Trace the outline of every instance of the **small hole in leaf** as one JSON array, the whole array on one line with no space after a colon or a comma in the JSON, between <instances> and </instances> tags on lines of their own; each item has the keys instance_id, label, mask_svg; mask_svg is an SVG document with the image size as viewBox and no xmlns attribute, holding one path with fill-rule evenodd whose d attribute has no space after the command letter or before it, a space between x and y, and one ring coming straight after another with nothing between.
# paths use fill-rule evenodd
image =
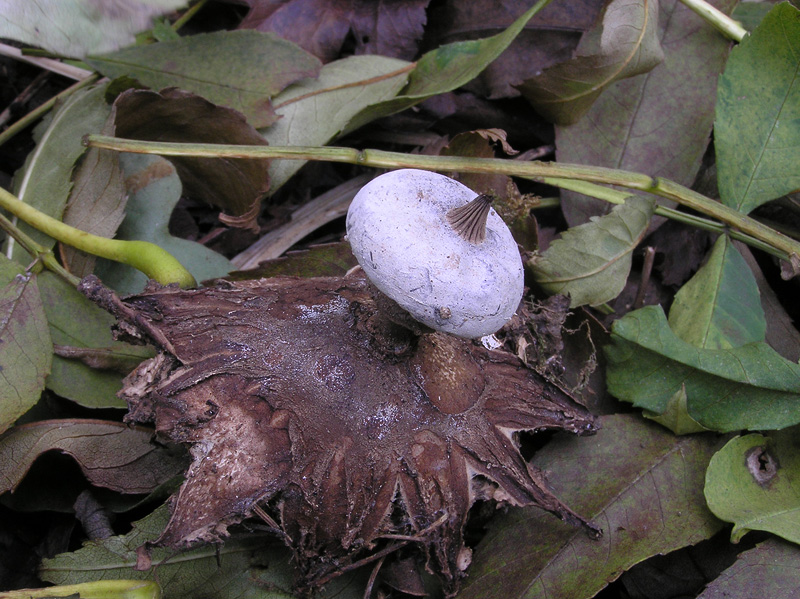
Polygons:
<instances>
[{"instance_id":1,"label":"small hole in leaf","mask_svg":"<svg viewBox=\"0 0 800 599\"><path fill-rule=\"evenodd\" d=\"M746 455L746 464L749 472L759 486L767 485L777 476L779 465L777 461L768 451L766 447L760 446L749 449Z\"/></svg>"}]
</instances>

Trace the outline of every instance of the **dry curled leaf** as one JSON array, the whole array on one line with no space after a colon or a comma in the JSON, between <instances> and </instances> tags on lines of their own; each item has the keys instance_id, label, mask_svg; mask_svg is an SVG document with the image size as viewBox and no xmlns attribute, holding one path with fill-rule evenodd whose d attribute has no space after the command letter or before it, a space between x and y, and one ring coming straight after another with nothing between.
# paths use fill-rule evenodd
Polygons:
<instances>
[{"instance_id":1,"label":"dry curled leaf","mask_svg":"<svg viewBox=\"0 0 800 599\"><path fill-rule=\"evenodd\" d=\"M187 291L163 287L121 300L91 277L83 280L82 291L116 315L123 330L152 340L162 351L129 376L122 394L130 406L129 421L155 422L157 430L171 440L190 445L194 461L172 505L172 517L157 543L175 548L223 538L229 526L256 512L274 520L294 552L303 588L321 585L358 562L413 542L423 547L427 567L440 576L448 593L454 593L471 559L462 532L471 506L477 500L542 507L571 522L593 528L552 495L539 472L529 467L518 451L518 431L561 429L584 435L595 430L592 416L560 389L543 381L511 354L492 350L443 333L421 333L400 325L399 314L358 275L341 278L285 278L218 283L213 287Z\"/></svg>"},{"instance_id":2,"label":"dry curled leaf","mask_svg":"<svg viewBox=\"0 0 800 599\"><path fill-rule=\"evenodd\" d=\"M14 427L0 440L0 492L13 491L21 482L37 459L46 452L56 450L72 457L78 464L87 480L93 485L108 488L121 493L135 494L148 493L179 473L185 462L184 455L169 448L152 442L152 430L141 427L130 427L118 422L83 419L62 419L38 421Z\"/></svg>"},{"instance_id":3,"label":"dry curled leaf","mask_svg":"<svg viewBox=\"0 0 800 599\"><path fill-rule=\"evenodd\" d=\"M175 88L168 88L158 92L143 90L129 90L121 94L114 103L114 114L117 136L126 138L168 142L267 145L266 140L248 123L242 114L230 108L213 104L201 97ZM268 159L241 159L185 157L171 157L188 194L202 199L224 210L228 219L226 223L245 228L257 228L256 219L261 198L269 188Z\"/></svg>"}]
</instances>

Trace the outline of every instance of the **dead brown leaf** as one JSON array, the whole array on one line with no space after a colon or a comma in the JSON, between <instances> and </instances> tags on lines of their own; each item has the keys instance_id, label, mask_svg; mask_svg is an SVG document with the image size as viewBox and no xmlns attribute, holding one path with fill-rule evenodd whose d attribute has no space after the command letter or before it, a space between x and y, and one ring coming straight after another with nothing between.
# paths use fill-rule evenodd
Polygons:
<instances>
[{"instance_id":1,"label":"dead brown leaf","mask_svg":"<svg viewBox=\"0 0 800 599\"><path fill-rule=\"evenodd\" d=\"M215 105L198 96L172 87L158 92L143 90L129 90L120 94L114 104L116 134L120 137L152 141L257 145L267 145L266 140L248 123L243 115L233 109ZM184 186L185 193L218 207L233 218L228 222L242 228L257 228L256 219L261 198L269 188L268 159L243 159L174 157L170 160L175 164Z\"/></svg>"},{"instance_id":2,"label":"dead brown leaf","mask_svg":"<svg viewBox=\"0 0 800 599\"><path fill-rule=\"evenodd\" d=\"M239 27L261 31L272 32L299 45L325 62L329 62L339 57L348 36L352 35L355 54L375 54L408 60L416 58L426 19L426 8L430 0L386 0L382 2L373 2L364 0L240 0L250 7L250 11Z\"/></svg>"},{"instance_id":3,"label":"dead brown leaf","mask_svg":"<svg viewBox=\"0 0 800 599\"><path fill-rule=\"evenodd\" d=\"M4 436L0 445L0 492L12 491L17 487L37 458L45 452L55 450L69 455L76 460L87 479L93 485L108 488L121 493L138 494L147 493L181 472L186 463L183 455L152 442L153 430L140 427L132 427L112 421L68 419L40 421L15 427Z\"/></svg>"}]
</instances>

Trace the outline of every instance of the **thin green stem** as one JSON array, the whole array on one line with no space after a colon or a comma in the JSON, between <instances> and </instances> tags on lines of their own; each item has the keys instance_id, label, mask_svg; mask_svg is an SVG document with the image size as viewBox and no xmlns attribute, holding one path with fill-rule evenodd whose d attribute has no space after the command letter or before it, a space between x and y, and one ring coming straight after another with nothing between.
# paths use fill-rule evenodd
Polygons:
<instances>
[{"instance_id":1,"label":"thin green stem","mask_svg":"<svg viewBox=\"0 0 800 599\"><path fill-rule=\"evenodd\" d=\"M617 205L622 205L631 194L600 185L583 181L553 177L544 177L541 182L556 187L580 193Z\"/></svg>"},{"instance_id":2,"label":"thin green stem","mask_svg":"<svg viewBox=\"0 0 800 599\"><path fill-rule=\"evenodd\" d=\"M24 249L36 259L40 261L42 265L59 276L70 285L77 286L80 281L80 279L65 269L56 259L52 251L42 246L17 227L0 212L0 228L15 239Z\"/></svg>"},{"instance_id":3,"label":"thin green stem","mask_svg":"<svg viewBox=\"0 0 800 599\"><path fill-rule=\"evenodd\" d=\"M559 207L560 205L560 197L545 197L539 198L536 202L531 208L535 210L545 209Z\"/></svg>"},{"instance_id":4,"label":"thin green stem","mask_svg":"<svg viewBox=\"0 0 800 599\"><path fill-rule=\"evenodd\" d=\"M165 285L177 282L181 287L192 287L197 285L195 279L173 256L155 244L136 240L131 241L111 239L94 235L68 225L43 213L20 200L4 189L0 188L0 207L6 210L52 238L90 254L126 264L139 270L149 277Z\"/></svg>"},{"instance_id":5,"label":"thin green stem","mask_svg":"<svg viewBox=\"0 0 800 599\"><path fill-rule=\"evenodd\" d=\"M206 4L208 0L200 0L188 9L172 24L172 30L177 31L182 27Z\"/></svg>"},{"instance_id":6,"label":"thin green stem","mask_svg":"<svg viewBox=\"0 0 800 599\"><path fill-rule=\"evenodd\" d=\"M26 589L6 591L2 595L4 599L33 599L53 597L123 597L129 599L161 599L162 595L160 586L155 581L135 580L103 580L56 586L39 589Z\"/></svg>"},{"instance_id":7,"label":"thin green stem","mask_svg":"<svg viewBox=\"0 0 800 599\"><path fill-rule=\"evenodd\" d=\"M756 238L727 227L721 223L692 214L681 212L672 208L656 205L654 209L654 214L702 229L722 234L727 234L731 237L753 247L784 259L786 254ZM615 204L624 204L626 199L631 194L583 181L555 178L544 178L543 182L550 185L584 194L593 197Z\"/></svg>"},{"instance_id":8,"label":"thin green stem","mask_svg":"<svg viewBox=\"0 0 800 599\"><path fill-rule=\"evenodd\" d=\"M705 1L706 0L681 0L685 5L696 13L727 37L737 42L741 42L744 37L748 32L739 22L733 19Z\"/></svg>"},{"instance_id":9,"label":"thin green stem","mask_svg":"<svg viewBox=\"0 0 800 599\"><path fill-rule=\"evenodd\" d=\"M317 160L356 164L380 168L419 168L428 170L502 174L521 177L541 182L550 177L581 180L599 184L619 186L646 192L671 200L721 222L774 248L785 259L800 255L800 243L729 207L669 180L629 171L564 163L526 162L501 159L414 155L376 150L360 150L338 147L313 147L243 146L216 144L187 144L130 140L90 134L85 140L87 145L111 150L171 156L193 156L239 158L265 158L299 160Z\"/></svg>"},{"instance_id":10,"label":"thin green stem","mask_svg":"<svg viewBox=\"0 0 800 599\"><path fill-rule=\"evenodd\" d=\"M59 99L67 97L77 91L94 83L99 80L100 75L94 74L76 83L53 97L15 122L0 134L0 145L2 145L26 128L39 119L52 108Z\"/></svg>"}]
</instances>

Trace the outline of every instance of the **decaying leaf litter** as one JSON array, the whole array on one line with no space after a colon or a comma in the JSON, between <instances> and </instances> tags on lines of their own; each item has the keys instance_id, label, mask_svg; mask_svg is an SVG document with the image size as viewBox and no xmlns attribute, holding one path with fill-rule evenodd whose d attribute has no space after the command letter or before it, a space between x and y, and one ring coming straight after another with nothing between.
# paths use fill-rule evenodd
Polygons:
<instances>
[{"instance_id":1,"label":"decaying leaf litter","mask_svg":"<svg viewBox=\"0 0 800 599\"><path fill-rule=\"evenodd\" d=\"M24 462L6 460L4 510L72 510L70 497L88 489L123 522L146 515L130 530L69 553L62 534L59 556L41 563L41 578L59 584L84 583L111 571L116 579L168 577L167 596L198 595L213 585L222 594L256 593L288 596L301 580L326 582L319 593L435 593L424 568L439 573L451 593L471 560L460 595L592 596L617 577L605 594L640 594L653 555L670 552L659 567L679 564L688 551L709 563L688 592L711 597L743 579L736 558L751 565L766 554L782 560L796 548L746 530L766 530L797 541L778 515L797 513L795 446L786 442L798 419L797 334L775 272L791 278L798 262L791 236L796 204L780 195L795 190L792 155L796 87L797 16L791 5L718 4L752 30L726 29L732 42L679 2L640 2L627 11L613 1L602 12L578 2L555 2L539 14L524 3L494 11L444 2L396 2L383 13L356 3L338 5L317 21L285 19L302 3L286 2L278 9L252 2L245 23L258 31L177 35L167 20L156 23L149 44L133 47L120 35L101 51L30 39L25 31L3 34L86 60L117 86L75 93L35 130L36 147L20 170L13 192L42 212L108 237L117 221L97 222L80 214L115 211L121 171L129 196L118 238L151 241L170 250L200 281L229 274L233 266L273 258L274 245L253 243L264 232L274 239L295 228L291 213L325 191L325 215L315 215L315 241L339 241L337 222L355 191L348 179L374 169L293 160L264 160L268 181L252 160L185 157L176 162L92 149L72 174L86 132L162 142L256 144L278 156L282 146L337 144L405 152L351 156L334 148L306 151L299 158L436 169L459 175L476 193L488 193L520 242L534 296L567 293L574 313L562 312L557 296L507 323L494 350L418 329L394 313L389 326L356 272L345 243L316 246L194 292L152 288L141 294L148 276L170 281L169 270L119 254L116 246L88 245L98 262L77 259L80 240L34 222L32 243L18 233L10 247L4 308L2 364L23 364L5 384L18 401L3 403L5 457L40 436ZM255 279L283 273L328 279L270 279L297 310L327 281L348 304L347 315L326 315L333 345L345 339L357 364L383 363L415 407L423 392L408 373L445 353L469 372L503 372L549 393L588 424L590 417L568 395L582 398L602 428L596 436L580 439L510 433L555 423L548 418L505 426L488 390L462 413L474 415L470 429L501 430L501 453L481 454L492 435L464 436L438 427L416 443L393 445L407 466L356 467L381 446L351 433L315 454L290 413L270 417L271 448L338 467L303 483L299 459L232 508L184 499L205 490L201 455L220 424L240 409L264 416L282 392L265 384L246 345L224 344L201 364L179 351L162 315L191 297L257 297ZM154 420L160 432L146 461L120 456L133 473L118 487L84 469L94 448L115 455L101 430L117 430L122 411L104 421L92 417L96 408L120 407L121 374L143 359L122 394L135 407L129 419ZM236 55L244 39L253 54L232 77L264 69L263 56L282 56L270 66L270 88L249 87L235 97L193 84L198 48L218 47L220 65ZM73 273L94 272L129 300L101 291L124 333L153 338L158 352L111 339L109 314L89 304L51 256L41 255L46 271L30 270L29 253L52 247ZM333 387L346 352L319 354L313 336L268 312L259 320L308 350L298 359L267 349L274 363L307 363L286 385L295 390L324 371ZM606 533L598 541L546 514L519 507L489 519L494 503L529 503L508 491L520 482L547 507L568 516L546 489ZM206 525L155 508L178 482L165 480L184 466L163 443L167 438L192 446L193 465L172 506L201 506ZM69 450L86 475L53 494L35 473L53 452ZM189 548L178 562L152 543L173 534L212 538L253 512L222 545ZM421 502L423 484L406 473L438 463L420 458L428 450L450 469L438 491ZM337 492L352 499L331 521L310 519L313 490L321 491L320 505L336 504ZM546 251L561 224L541 182L562 187L561 207L570 229ZM513 169L513 147L526 159L557 156L549 171ZM581 72L598 79L588 90L560 87L564 73ZM375 491L382 513L358 499L386 475L401 482ZM66 445L50 432L73 426L91 443ZM495 157L492 175L452 156ZM714 157L723 205L694 196L683 184L714 198ZM608 352L593 354L586 330L598 346L609 345L598 316L613 327ZM275 533L294 548L294 560L266 540ZM735 523L734 545L725 545L719 518ZM508 478L474 469L497 458ZM617 169L609 174L568 168L571 162ZM790 578L771 581L788 598L798 586ZM608 393L644 409L626 416ZM154 456L164 466L160 478L143 479ZM229 394L223 381L236 385L242 403L216 401ZM213 578L196 578L180 564L203 565ZM216 6L236 26L245 9ZM655 264L640 261L641 243L654 247ZM264 31L299 40L310 54ZM228 67L203 66L224 82ZM554 132L524 101L557 123ZM768 221L761 227L745 215L752 209ZM133 318L126 302L149 307ZM734 494L748 498L743 508L725 499ZM768 223L786 222L787 238ZM670 181L620 175L625 170ZM448 518L431 512L443 500ZM716 152L706 147L713 126ZM223 375L219 363L239 365ZM607 301L616 314L601 316ZM215 209L198 201L211 195ZM629 191L597 185L612 182Z\"/></svg>"}]
</instances>

